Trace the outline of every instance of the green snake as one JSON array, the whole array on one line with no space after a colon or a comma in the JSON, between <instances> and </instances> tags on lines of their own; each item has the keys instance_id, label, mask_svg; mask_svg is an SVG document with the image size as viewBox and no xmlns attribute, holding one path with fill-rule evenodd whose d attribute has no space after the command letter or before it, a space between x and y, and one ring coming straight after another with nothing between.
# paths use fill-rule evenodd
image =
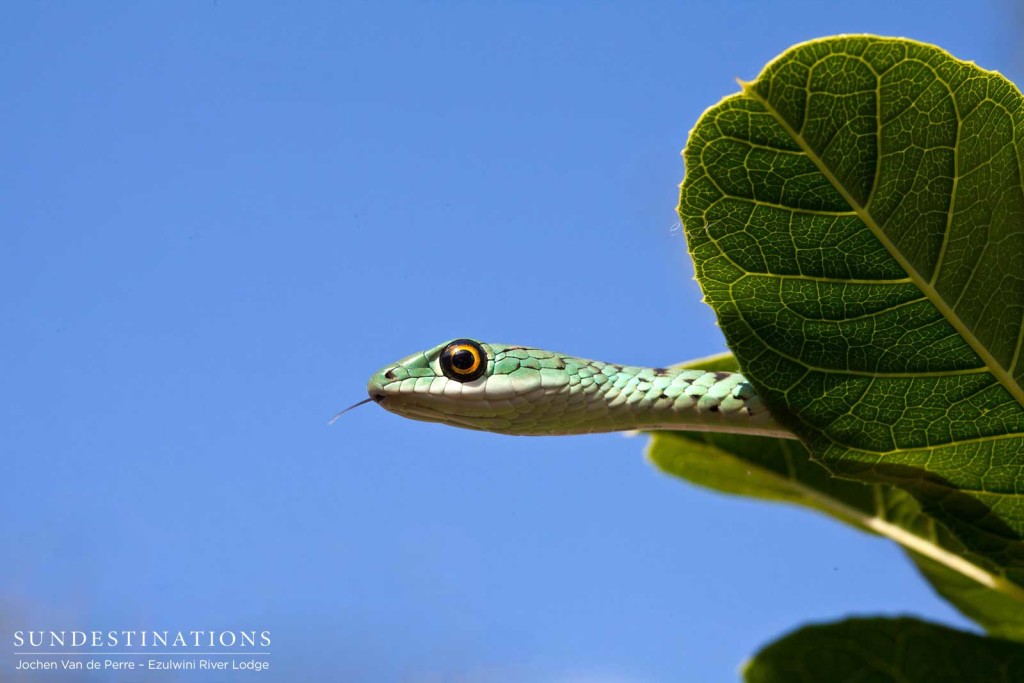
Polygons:
<instances>
[{"instance_id":1,"label":"green snake","mask_svg":"<svg viewBox=\"0 0 1024 683\"><path fill-rule=\"evenodd\" d=\"M413 419L512 435L559 435L636 430L681 430L726 432L796 438L774 420L748 381L739 373L673 368L652 368L605 363L533 348L457 339L407 357L376 372L367 383L369 398L356 405L373 401L389 411Z\"/></svg>"}]
</instances>

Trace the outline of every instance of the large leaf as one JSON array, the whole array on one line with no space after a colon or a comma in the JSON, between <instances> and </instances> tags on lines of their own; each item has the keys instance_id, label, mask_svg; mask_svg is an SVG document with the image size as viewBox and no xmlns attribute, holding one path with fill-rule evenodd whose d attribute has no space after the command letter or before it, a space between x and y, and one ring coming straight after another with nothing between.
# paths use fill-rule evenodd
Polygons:
<instances>
[{"instance_id":1,"label":"large leaf","mask_svg":"<svg viewBox=\"0 0 1024 683\"><path fill-rule=\"evenodd\" d=\"M659 469L707 488L731 494L802 505L867 531L898 541L936 590L993 634L1024 641L1024 592L992 575L982 567L969 563L962 555L962 545L940 525L922 512L919 504L911 495L891 485L853 481L830 476L826 469L811 460L808 451L794 440L731 434L687 432L653 432L647 455ZM735 371L738 367L734 356L723 354L683 365L699 369Z\"/></svg>"},{"instance_id":2,"label":"large leaf","mask_svg":"<svg viewBox=\"0 0 1024 683\"><path fill-rule=\"evenodd\" d=\"M1020 163L1024 150L1024 117L1020 92L1003 77L952 57L938 48L902 39L856 36L824 39L796 46L768 65L758 79L704 113L685 149L687 173L681 192L680 211L701 287L744 371L779 420L799 434L817 461L843 476L896 485L912 494L925 512L953 535L965 560L995 576L1012 591L1024 586L1024 363L1020 362L1024 325L1024 193Z\"/></svg>"},{"instance_id":3,"label":"large leaf","mask_svg":"<svg viewBox=\"0 0 1024 683\"><path fill-rule=\"evenodd\" d=\"M745 680L749 683L827 683L831 682L886 683L1012 683L1024 680L1024 645L993 638L987 638L908 618L860 618L831 624L808 626L788 635L760 651L745 668Z\"/></svg>"}]
</instances>

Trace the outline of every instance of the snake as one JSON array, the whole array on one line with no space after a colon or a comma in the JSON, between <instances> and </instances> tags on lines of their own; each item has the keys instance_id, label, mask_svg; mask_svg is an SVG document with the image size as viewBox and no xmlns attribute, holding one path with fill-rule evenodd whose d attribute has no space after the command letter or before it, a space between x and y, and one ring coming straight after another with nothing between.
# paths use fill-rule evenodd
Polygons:
<instances>
[{"instance_id":1,"label":"snake","mask_svg":"<svg viewBox=\"0 0 1024 683\"><path fill-rule=\"evenodd\" d=\"M510 435L569 435L621 431L677 430L733 433L796 439L793 433L778 423L743 374L676 367L656 368L606 363L540 349L459 338L411 355L374 372L367 384L368 398L339 413L372 401L391 412L411 419Z\"/></svg>"}]
</instances>

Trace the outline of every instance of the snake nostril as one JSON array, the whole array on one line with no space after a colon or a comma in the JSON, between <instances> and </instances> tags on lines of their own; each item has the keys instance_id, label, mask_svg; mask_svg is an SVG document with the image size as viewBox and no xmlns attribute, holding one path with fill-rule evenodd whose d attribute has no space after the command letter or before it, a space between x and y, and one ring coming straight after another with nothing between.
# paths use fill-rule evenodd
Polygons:
<instances>
[{"instance_id":1,"label":"snake nostril","mask_svg":"<svg viewBox=\"0 0 1024 683\"><path fill-rule=\"evenodd\" d=\"M397 378L395 376L393 370L394 369L389 369L384 373L384 377L389 380L393 380Z\"/></svg>"}]
</instances>

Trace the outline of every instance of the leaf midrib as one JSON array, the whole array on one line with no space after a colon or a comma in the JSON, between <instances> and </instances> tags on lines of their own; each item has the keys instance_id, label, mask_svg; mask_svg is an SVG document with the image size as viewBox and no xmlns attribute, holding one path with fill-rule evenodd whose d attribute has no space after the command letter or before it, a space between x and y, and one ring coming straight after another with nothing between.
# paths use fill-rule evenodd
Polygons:
<instances>
[{"instance_id":1,"label":"leaf midrib","mask_svg":"<svg viewBox=\"0 0 1024 683\"><path fill-rule=\"evenodd\" d=\"M1024 407L1024 389L996 359L988 349L946 302L934 287L907 260L891 241L864 206L859 203L824 163L799 132L792 128L780 113L747 82L740 81L743 92L763 106L802 150L847 202L865 225L900 265L914 283L975 352L999 383Z\"/></svg>"},{"instance_id":2,"label":"leaf midrib","mask_svg":"<svg viewBox=\"0 0 1024 683\"><path fill-rule=\"evenodd\" d=\"M743 458L713 444L708 444L715 448L723 457L738 461L746 467L759 470L763 476L774 479L797 494L819 505L818 511L826 511L834 517L854 526L858 526L895 542L907 550L928 558L935 562L1011 599L1024 604L1024 588L1000 575L991 572L970 560L900 526L887 521L879 515L870 515L806 484L798 478L784 475ZM655 462L652 456L655 439L650 439L646 449L647 460ZM877 492L879 485L870 484ZM713 356L708 359L716 359L721 356ZM814 511L814 506L805 506Z\"/></svg>"}]
</instances>

